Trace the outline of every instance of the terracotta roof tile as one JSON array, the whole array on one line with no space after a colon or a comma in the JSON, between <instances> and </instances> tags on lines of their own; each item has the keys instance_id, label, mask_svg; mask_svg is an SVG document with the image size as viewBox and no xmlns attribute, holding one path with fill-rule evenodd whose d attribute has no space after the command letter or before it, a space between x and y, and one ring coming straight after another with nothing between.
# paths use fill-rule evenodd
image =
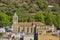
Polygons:
<instances>
[{"instance_id":1,"label":"terracotta roof tile","mask_svg":"<svg viewBox=\"0 0 60 40\"><path fill-rule=\"evenodd\" d=\"M32 22L21 22L20 21L19 26L32 26Z\"/></svg>"},{"instance_id":2,"label":"terracotta roof tile","mask_svg":"<svg viewBox=\"0 0 60 40\"><path fill-rule=\"evenodd\" d=\"M45 25L45 24L43 24L42 22L19 22L15 24L12 24L13 26L21 26L21 27L32 27L33 25L40 26L40 27L44 27L44 26L53 27L52 25L49 26L49 25ZM55 26L54 26L55 27Z\"/></svg>"},{"instance_id":3,"label":"terracotta roof tile","mask_svg":"<svg viewBox=\"0 0 60 40\"><path fill-rule=\"evenodd\" d=\"M34 25L38 26L45 25L43 23L39 22L20 22L17 24L15 25L24 26L29 26L27 27Z\"/></svg>"},{"instance_id":4,"label":"terracotta roof tile","mask_svg":"<svg viewBox=\"0 0 60 40\"><path fill-rule=\"evenodd\" d=\"M45 25L43 23L39 22L33 22L33 24L37 26L40 26Z\"/></svg>"}]
</instances>

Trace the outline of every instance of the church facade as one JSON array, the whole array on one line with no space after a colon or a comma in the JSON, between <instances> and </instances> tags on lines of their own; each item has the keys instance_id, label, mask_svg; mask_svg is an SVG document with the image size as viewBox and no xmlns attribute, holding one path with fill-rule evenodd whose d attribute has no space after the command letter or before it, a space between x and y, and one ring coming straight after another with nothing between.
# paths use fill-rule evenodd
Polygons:
<instances>
[{"instance_id":1,"label":"church facade","mask_svg":"<svg viewBox=\"0 0 60 40\"><path fill-rule=\"evenodd\" d=\"M13 21L12 28L14 33L20 32L23 33L31 35L29 34L36 34L34 33L38 34L36 33L41 32L42 34L43 31L47 31L51 30L53 32L55 28L54 25L50 26L48 26L40 22L18 22L18 17L16 13L15 13L13 17Z\"/></svg>"}]
</instances>

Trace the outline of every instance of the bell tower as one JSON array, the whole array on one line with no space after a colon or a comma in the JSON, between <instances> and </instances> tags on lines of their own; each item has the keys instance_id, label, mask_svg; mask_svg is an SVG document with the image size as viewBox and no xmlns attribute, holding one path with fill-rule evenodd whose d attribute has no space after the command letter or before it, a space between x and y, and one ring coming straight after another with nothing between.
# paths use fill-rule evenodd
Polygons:
<instances>
[{"instance_id":1,"label":"bell tower","mask_svg":"<svg viewBox=\"0 0 60 40\"><path fill-rule=\"evenodd\" d=\"M14 33L17 33L18 31L18 17L16 13L15 13L13 17L13 22L12 29Z\"/></svg>"},{"instance_id":2,"label":"bell tower","mask_svg":"<svg viewBox=\"0 0 60 40\"><path fill-rule=\"evenodd\" d=\"M18 22L18 17L16 13L15 13L13 17L13 24L17 24Z\"/></svg>"}]
</instances>

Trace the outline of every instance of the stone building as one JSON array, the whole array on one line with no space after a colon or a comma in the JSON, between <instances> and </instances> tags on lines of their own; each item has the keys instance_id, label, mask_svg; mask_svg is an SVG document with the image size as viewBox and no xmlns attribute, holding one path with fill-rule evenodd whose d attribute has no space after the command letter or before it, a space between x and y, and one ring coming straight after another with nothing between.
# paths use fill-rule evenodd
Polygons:
<instances>
[{"instance_id":1,"label":"stone building","mask_svg":"<svg viewBox=\"0 0 60 40\"><path fill-rule=\"evenodd\" d=\"M46 26L46 25L40 22L18 22L18 17L16 13L15 13L13 17L13 21L12 28L14 33L21 32L25 33L26 34L34 34L39 32L37 31L46 31L51 30L52 32L55 28L54 25L50 26Z\"/></svg>"},{"instance_id":2,"label":"stone building","mask_svg":"<svg viewBox=\"0 0 60 40\"><path fill-rule=\"evenodd\" d=\"M42 33L38 32L38 37L37 35L38 39L36 40L59 40L59 37L55 35L53 35L50 33L46 33L46 31L45 31Z\"/></svg>"},{"instance_id":3,"label":"stone building","mask_svg":"<svg viewBox=\"0 0 60 40\"><path fill-rule=\"evenodd\" d=\"M34 40L34 35L25 35L23 38L23 40Z\"/></svg>"}]
</instances>

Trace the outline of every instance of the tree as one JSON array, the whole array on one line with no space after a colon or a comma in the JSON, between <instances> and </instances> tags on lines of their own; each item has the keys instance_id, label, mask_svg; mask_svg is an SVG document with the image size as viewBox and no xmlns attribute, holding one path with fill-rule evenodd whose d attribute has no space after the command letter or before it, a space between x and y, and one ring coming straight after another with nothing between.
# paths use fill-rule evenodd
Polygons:
<instances>
[{"instance_id":1,"label":"tree","mask_svg":"<svg viewBox=\"0 0 60 40\"><path fill-rule=\"evenodd\" d=\"M47 3L43 0L36 0L37 2L37 4L41 10L45 10L47 7Z\"/></svg>"},{"instance_id":2,"label":"tree","mask_svg":"<svg viewBox=\"0 0 60 40\"><path fill-rule=\"evenodd\" d=\"M5 26L6 26L10 25L10 19L9 21L10 17L9 16L3 13L0 13L0 25Z\"/></svg>"},{"instance_id":3,"label":"tree","mask_svg":"<svg viewBox=\"0 0 60 40\"><path fill-rule=\"evenodd\" d=\"M2 32L1 34L0 32L0 39L3 35Z\"/></svg>"},{"instance_id":4,"label":"tree","mask_svg":"<svg viewBox=\"0 0 60 40\"><path fill-rule=\"evenodd\" d=\"M21 22L25 22L26 21L27 23L28 17L29 15L25 9L26 8L20 7L20 8L16 10L18 11L16 11L19 17L19 21Z\"/></svg>"},{"instance_id":5,"label":"tree","mask_svg":"<svg viewBox=\"0 0 60 40\"><path fill-rule=\"evenodd\" d=\"M52 25L53 23L54 17L52 13L50 12L46 12L45 15L45 23L48 25Z\"/></svg>"},{"instance_id":6,"label":"tree","mask_svg":"<svg viewBox=\"0 0 60 40\"><path fill-rule=\"evenodd\" d=\"M52 11L55 12L59 12L60 11L60 7L57 5L59 4L55 4L52 8L51 12Z\"/></svg>"},{"instance_id":7,"label":"tree","mask_svg":"<svg viewBox=\"0 0 60 40\"><path fill-rule=\"evenodd\" d=\"M55 25L58 27L60 27L60 13L58 14L56 14L56 20L55 18L56 22Z\"/></svg>"},{"instance_id":8,"label":"tree","mask_svg":"<svg viewBox=\"0 0 60 40\"><path fill-rule=\"evenodd\" d=\"M39 21L44 23L45 18L43 14L39 12L39 14L38 12L35 16L35 21Z\"/></svg>"}]
</instances>

